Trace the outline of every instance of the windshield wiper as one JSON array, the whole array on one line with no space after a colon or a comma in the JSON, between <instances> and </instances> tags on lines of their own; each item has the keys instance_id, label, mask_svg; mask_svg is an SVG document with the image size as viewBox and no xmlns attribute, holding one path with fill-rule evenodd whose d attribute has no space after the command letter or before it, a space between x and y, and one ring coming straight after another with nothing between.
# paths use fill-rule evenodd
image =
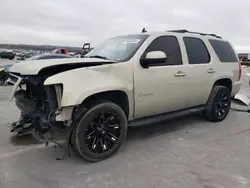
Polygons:
<instances>
[{"instance_id":1,"label":"windshield wiper","mask_svg":"<svg viewBox=\"0 0 250 188\"><path fill-rule=\"evenodd\" d=\"M95 55L91 56L87 56L87 58L98 58L107 60L108 58L104 56L98 55Z\"/></svg>"}]
</instances>

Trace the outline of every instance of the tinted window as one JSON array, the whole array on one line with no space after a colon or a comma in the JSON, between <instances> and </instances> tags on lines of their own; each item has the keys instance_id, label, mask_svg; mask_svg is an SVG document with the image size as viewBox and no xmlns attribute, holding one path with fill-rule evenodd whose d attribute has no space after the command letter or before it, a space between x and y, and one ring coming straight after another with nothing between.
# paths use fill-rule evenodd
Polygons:
<instances>
[{"instance_id":1,"label":"tinted window","mask_svg":"<svg viewBox=\"0 0 250 188\"><path fill-rule=\"evenodd\" d=\"M181 65L182 63L182 59L179 44L177 38L173 36L161 36L163 37L156 38L149 46L146 50L143 55L144 58L148 52L157 51L162 51L166 53L167 57L167 59L165 63L158 64L161 65Z\"/></svg>"},{"instance_id":2,"label":"tinted window","mask_svg":"<svg viewBox=\"0 0 250 188\"><path fill-rule=\"evenodd\" d=\"M197 38L188 37L184 37L184 41L188 57L189 63L190 64L205 64L210 62L210 56L206 47L203 41Z\"/></svg>"},{"instance_id":3,"label":"tinted window","mask_svg":"<svg viewBox=\"0 0 250 188\"><path fill-rule=\"evenodd\" d=\"M222 41L211 39L209 41L212 46L218 57L221 62L238 62L237 56L236 55L232 47L229 43L225 41Z\"/></svg>"}]
</instances>

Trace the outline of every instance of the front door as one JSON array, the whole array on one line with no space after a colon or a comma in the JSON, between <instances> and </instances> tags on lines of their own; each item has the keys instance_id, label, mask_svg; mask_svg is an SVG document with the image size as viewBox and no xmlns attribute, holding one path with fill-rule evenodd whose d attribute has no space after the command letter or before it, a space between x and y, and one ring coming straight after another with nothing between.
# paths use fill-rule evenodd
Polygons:
<instances>
[{"instance_id":1,"label":"front door","mask_svg":"<svg viewBox=\"0 0 250 188\"><path fill-rule=\"evenodd\" d=\"M173 36L161 36L156 38L151 42L142 55L142 58L145 57L148 52L155 51L162 51L166 53L167 57L166 62L145 68L141 66L139 61L135 64L134 71L135 109L135 118L145 117L146 116L160 114L173 111L179 110L187 107L188 80L186 80L186 66L182 62L182 58L180 50L179 43L177 38Z\"/></svg>"}]
</instances>

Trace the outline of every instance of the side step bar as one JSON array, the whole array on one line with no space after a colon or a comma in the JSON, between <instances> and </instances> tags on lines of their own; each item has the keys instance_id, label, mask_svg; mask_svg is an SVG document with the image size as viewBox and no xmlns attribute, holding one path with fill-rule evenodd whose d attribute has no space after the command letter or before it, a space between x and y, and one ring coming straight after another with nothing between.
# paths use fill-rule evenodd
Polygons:
<instances>
[{"instance_id":1,"label":"side step bar","mask_svg":"<svg viewBox=\"0 0 250 188\"><path fill-rule=\"evenodd\" d=\"M177 118L177 117L189 115L198 113L204 110L206 108L203 106L198 106L200 107L191 108L179 111L172 112L164 114L152 116L144 118L141 118L130 121L128 125L131 126L139 126L151 124L167 120Z\"/></svg>"}]
</instances>

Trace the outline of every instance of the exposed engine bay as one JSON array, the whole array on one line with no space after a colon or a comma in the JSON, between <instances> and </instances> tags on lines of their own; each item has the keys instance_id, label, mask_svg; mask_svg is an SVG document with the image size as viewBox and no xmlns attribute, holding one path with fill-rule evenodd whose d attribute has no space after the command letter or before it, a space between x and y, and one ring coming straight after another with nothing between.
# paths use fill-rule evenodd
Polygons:
<instances>
[{"instance_id":1,"label":"exposed engine bay","mask_svg":"<svg viewBox=\"0 0 250 188\"><path fill-rule=\"evenodd\" d=\"M64 149L64 156L56 159L61 160L68 154L70 157L70 145L72 148L72 142L71 137L74 127L74 121L79 115L78 109L80 104L65 106L62 105L63 93L63 84L64 80L55 83L45 84L45 82L53 76L58 74L76 69L112 64L115 61L102 60L94 58L88 59L86 58L82 59L72 59L70 62L69 59L61 60L48 61L39 63L40 62L17 64L12 67L8 78L5 82L5 86L14 84L10 101L14 99L16 106L20 111L20 115L19 119L10 125L10 132L15 133L19 136L30 134L32 134L37 141L42 142L47 146L50 141ZM67 149L54 140L57 134L62 132L66 133ZM26 70L24 66L30 66Z\"/></svg>"},{"instance_id":2,"label":"exposed engine bay","mask_svg":"<svg viewBox=\"0 0 250 188\"><path fill-rule=\"evenodd\" d=\"M29 134L33 134L36 139L40 140L46 140L44 135L50 131L54 130L54 123L55 113L58 108L58 105L60 101L60 97L62 96L62 85L58 84L59 85L45 86L42 85L43 81L42 77L33 77L31 76L21 77L14 74L11 74L9 79L12 80L18 79L19 81L16 82L16 92L14 89L13 97L15 100L16 105L21 112L20 118L16 122L12 123L11 128L11 132L15 132L19 135Z\"/></svg>"}]
</instances>

